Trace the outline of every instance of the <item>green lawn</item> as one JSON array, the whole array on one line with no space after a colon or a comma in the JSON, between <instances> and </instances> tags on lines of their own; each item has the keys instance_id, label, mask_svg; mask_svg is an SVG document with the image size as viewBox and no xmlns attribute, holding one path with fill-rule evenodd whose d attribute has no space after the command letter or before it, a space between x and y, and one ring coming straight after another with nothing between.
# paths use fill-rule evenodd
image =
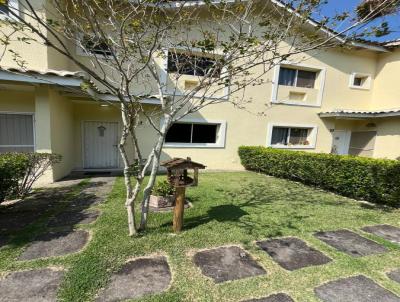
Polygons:
<instances>
[{"instance_id":1,"label":"green lawn","mask_svg":"<svg viewBox=\"0 0 400 302\"><path fill-rule=\"evenodd\" d=\"M356 274L364 274L400 296L400 286L386 277L384 272L400 267L400 247L359 230L362 226L385 223L400 227L400 210L375 207L305 186L297 183L247 172L200 174L200 185L196 188L191 188L186 192L194 207L185 212L185 231L178 235L171 234L172 213L151 214L148 232L139 237L130 239L127 235L126 214L124 206L124 189L122 179L118 179L107 202L97 207L104 212L94 225L82 227L91 230L92 240L83 252L65 257L25 262L14 261L21 251L21 246L10 247L0 250L0 272L33 267L58 266L65 267L68 271L59 295L63 301L91 301L101 287L105 286L112 272L117 270L127 259L145 255L162 254L167 256L172 271L173 279L170 289L163 294L148 297L140 301L238 301L255 297L260 297L277 292L286 292L297 301L317 301L313 293L313 288L327 281ZM267 269L267 275L215 285L211 280L204 277L191 261L191 255L195 250L231 244L240 245ZM331 263L323 266L311 267L291 272L284 270L254 244L256 240L285 236L297 236L333 259ZM391 251L382 255L354 258L336 251L312 236L315 231L341 229L351 229L388 247Z\"/></svg>"}]
</instances>

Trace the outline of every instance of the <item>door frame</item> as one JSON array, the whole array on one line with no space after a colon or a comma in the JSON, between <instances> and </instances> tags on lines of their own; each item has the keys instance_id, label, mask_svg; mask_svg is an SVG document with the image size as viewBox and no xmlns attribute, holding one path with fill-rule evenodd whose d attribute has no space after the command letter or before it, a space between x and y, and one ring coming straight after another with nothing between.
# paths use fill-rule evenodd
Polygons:
<instances>
[{"instance_id":1,"label":"door frame","mask_svg":"<svg viewBox=\"0 0 400 302\"><path fill-rule=\"evenodd\" d=\"M346 134L347 153L345 154L340 154L343 155L348 155L349 153L350 144L351 136L351 131L349 130L334 130L332 133L332 145L331 150L334 144L334 133L337 132L342 132Z\"/></svg>"},{"instance_id":2,"label":"door frame","mask_svg":"<svg viewBox=\"0 0 400 302\"><path fill-rule=\"evenodd\" d=\"M82 120L81 123L81 150L82 166L82 170L87 171L111 171L120 170L122 169L120 165L121 164L120 159L120 154L117 146L117 167L115 168L85 168L85 123L88 122L109 123L116 123L117 125L117 145L118 143L120 139L120 133L119 131L120 127L120 123L119 121L99 120Z\"/></svg>"}]
</instances>

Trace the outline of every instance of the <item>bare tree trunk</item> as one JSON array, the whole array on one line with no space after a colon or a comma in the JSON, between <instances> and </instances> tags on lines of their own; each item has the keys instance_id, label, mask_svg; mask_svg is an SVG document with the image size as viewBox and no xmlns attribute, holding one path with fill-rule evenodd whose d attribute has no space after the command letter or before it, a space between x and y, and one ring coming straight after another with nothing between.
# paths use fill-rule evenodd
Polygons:
<instances>
[{"instance_id":1,"label":"bare tree trunk","mask_svg":"<svg viewBox=\"0 0 400 302\"><path fill-rule=\"evenodd\" d=\"M126 111L126 106L123 102L121 105L121 109L123 125L120 142L118 146L122 159L124 166L124 180L126 189L126 193L125 206L127 210L128 220L129 236L134 236L137 232L135 217L134 204L135 199L133 195L132 185L130 171L130 165L128 157L125 149L126 143L130 130L130 121L127 120Z\"/></svg>"},{"instance_id":2,"label":"bare tree trunk","mask_svg":"<svg viewBox=\"0 0 400 302\"><path fill-rule=\"evenodd\" d=\"M160 162L161 153L163 145L166 132L170 125L170 117L167 117L164 121L164 123L160 131L157 143L152 151L153 156L152 165L151 171L148 183L143 191L142 207L141 216L141 220L139 230L145 230L147 225L149 206L149 201L152 190L154 186L159 166Z\"/></svg>"}]
</instances>

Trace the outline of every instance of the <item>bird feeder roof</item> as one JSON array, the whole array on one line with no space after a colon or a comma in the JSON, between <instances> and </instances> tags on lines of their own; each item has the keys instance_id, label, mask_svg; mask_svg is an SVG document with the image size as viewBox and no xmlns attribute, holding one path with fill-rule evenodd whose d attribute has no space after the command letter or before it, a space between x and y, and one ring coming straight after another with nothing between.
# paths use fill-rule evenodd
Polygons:
<instances>
[{"instance_id":1,"label":"bird feeder roof","mask_svg":"<svg viewBox=\"0 0 400 302\"><path fill-rule=\"evenodd\" d=\"M161 165L162 166L170 170L192 169L205 169L206 167L205 165L195 162L191 161L190 157L186 159L182 158L172 158L172 159L162 162Z\"/></svg>"}]
</instances>

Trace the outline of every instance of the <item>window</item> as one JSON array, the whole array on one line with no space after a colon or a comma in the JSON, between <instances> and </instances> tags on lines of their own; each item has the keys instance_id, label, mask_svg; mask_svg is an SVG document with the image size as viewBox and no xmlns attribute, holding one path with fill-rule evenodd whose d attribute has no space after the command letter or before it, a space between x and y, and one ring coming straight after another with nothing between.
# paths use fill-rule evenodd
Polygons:
<instances>
[{"instance_id":1,"label":"window","mask_svg":"<svg viewBox=\"0 0 400 302\"><path fill-rule=\"evenodd\" d=\"M310 88L314 88L317 75L317 72L304 70L281 67L279 73L279 85L292 86L297 87Z\"/></svg>"},{"instance_id":2,"label":"window","mask_svg":"<svg viewBox=\"0 0 400 302\"><path fill-rule=\"evenodd\" d=\"M185 74L187 75L202 76L209 75L216 78L220 77L221 72L221 68L215 65L217 64L216 60L212 58L185 54L184 53L168 52L168 64L167 71L171 73Z\"/></svg>"},{"instance_id":3,"label":"window","mask_svg":"<svg viewBox=\"0 0 400 302\"><path fill-rule=\"evenodd\" d=\"M167 133L165 140L166 143L172 143L203 144L213 144L217 143L217 134L219 126L218 124L208 124L186 123L174 123L171 127Z\"/></svg>"},{"instance_id":4,"label":"window","mask_svg":"<svg viewBox=\"0 0 400 302\"><path fill-rule=\"evenodd\" d=\"M8 114L0 113L0 153L13 152L34 152L34 138L33 119L33 115L29 114Z\"/></svg>"},{"instance_id":5,"label":"window","mask_svg":"<svg viewBox=\"0 0 400 302\"><path fill-rule=\"evenodd\" d=\"M310 141L313 133L314 128L308 127L293 127L273 126L272 131L270 145L273 146L309 146L313 143Z\"/></svg>"},{"instance_id":6,"label":"window","mask_svg":"<svg viewBox=\"0 0 400 302\"><path fill-rule=\"evenodd\" d=\"M4 4L0 4L0 14L5 15L7 15L8 17L9 13L9 5L7 0L6 0Z\"/></svg>"},{"instance_id":7,"label":"window","mask_svg":"<svg viewBox=\"0 0 400 302\"><path fill-rule=\"evenodd\" d=\"M112 52L110 47L105 41L98 38L92 37L86 36L88 37L84 37L82 43L85 50L90 53L97 55L104 56L108 56L112 55Z\"/></svg>"},{"instance_id":8,"label":"window","mask_svg":"<svg viewBox=\"0 0 400 302\"><path fill-rule=\"evenodd\" d=\"M370 89L371 81L371 76L366 74L352 73L350 77L350 86L351 88L362 89Z\"/></svg>"}]
</instances>

